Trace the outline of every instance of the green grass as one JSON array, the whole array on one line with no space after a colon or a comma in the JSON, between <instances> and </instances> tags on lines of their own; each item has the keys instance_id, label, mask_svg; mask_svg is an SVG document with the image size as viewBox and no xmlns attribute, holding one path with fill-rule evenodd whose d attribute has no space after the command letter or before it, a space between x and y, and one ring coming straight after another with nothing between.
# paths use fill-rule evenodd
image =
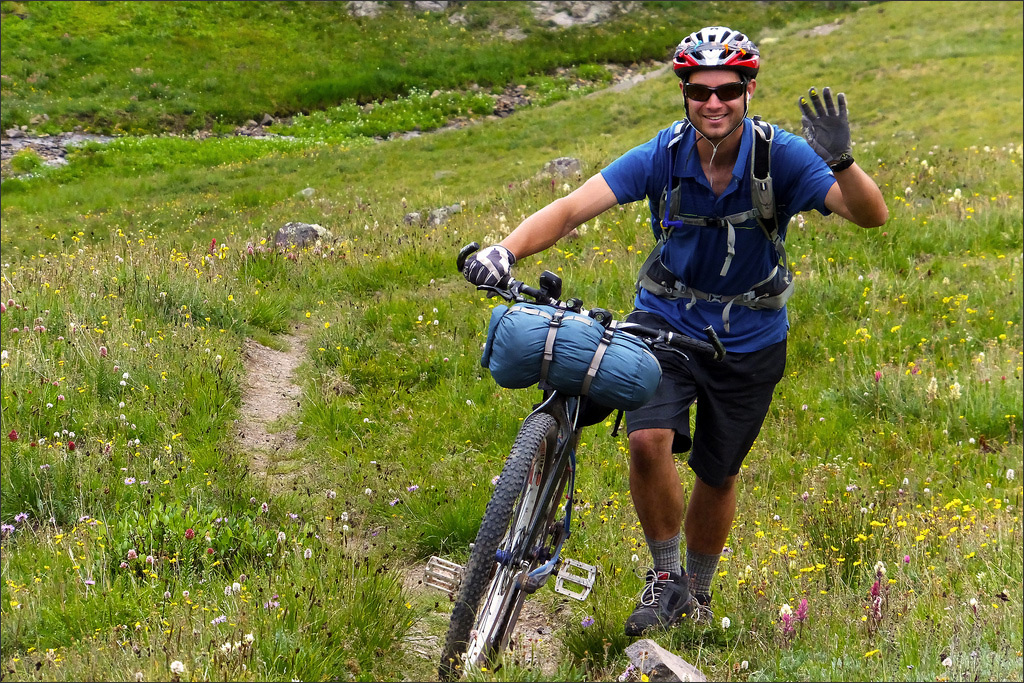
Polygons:
<instances>
[{"instance_id":1,"label":"green grass","mask_svg":"<svg viewBox=\"0 0 1024 683\"><path fill-rule=\"evenodd\" d=\"M430 643L443 636L451 603L413 580L431 554L462 562L510 443L537 392L500 390L478 362L492 301L469 289L452 265L463 243L493 241L580 180L538 177L545 162L561 155L581 158L585 177L681 115L677 89L669 75L621 92L574 98L463 128L407 140L317 141L329 128L297 141L134 137L76 152L68 166L2 182L0 454L0 543L0 665L9 680L169 679L176 659L197 680L430 680L436 670ZM766 62L752 111L791 130L798 129L796 98L811 86L830 85L848 94L857 157L883 190L892 217L883 229L862 231L834 217L804 214L790 226L787 250L797 275L786 377L741 476L739 510L715 587L716 623L706 629L686 625L656 638L717 680L1021 680L1023 642L1021 597L1022 249L1021 7L1019 3L892 3L865 5L825 37L803 35L836 8L729 3L715 6L727 22L750 16ZM474 680L609 680L626 670L621 624L633 606L647 549L629 498L625 436L611 437L611 420L586 431L580 453L578 522L565 554L600 568L596 589L582 605L545 590L532 597L554 632L537 636L552 654L534 663L526 645ZM201 58L235 67L218 52L175 53L188 31L214 46L221 30L206 5L3 3L4 75L43 55L80 56L97 112L112 113L113 63L168 45L167 69ZM644 206L615 208L581 229L581 236L516 265L528 282L546 268L562 274L566 293L623 313L630 308L634 274L652 244ZM266 476L235 440L249 366L245 339L275 345L301 327L300 395L275 428L295 429L296 443L273 457L287 477ZM223 6L257 34L272 21L282 38L351 23L329 4ZM336 241L278 254L266 240L292 219L321 224ZM522 7L472 2L466 32L523 24ZM296 63L261 60L249 84L278 82L287 95ZM412 20L394 6L381 31L445 32L435 16ZM464 207L443 227L405 225L404 214L459 203ZM675 42L689 7L643 4L666 16L665 41ZM12 44L13 11L54 29ZM808 618L783 630L780 609L807 600ZM29 97L4 80L4 116ZM210 102L230 103L236 77L211 90ZM66 51L51 50L68 21L79 27ZM441 61L486 48L467 37ZM51 86L82 96L56 73ZM879 560L887 570L872 601Z\"/></svg>"},{"instance_id":2,"label":"green grass","mask_svg":"<svg viewBox=\"0 0 1024 683\"><path fill-rule=\"evenodd\" d=\"M5 2L0 5L0 35L3 45L1 126L25 125L45 113L50 120L36 125L42 130L63 130L77 123L89 130L131 134L202 129L226 130L264 115L291 116L355 102L361 104L402 97L414 90L463 89L474 83L483 88L497 88L546 75L561 66L588 67L593 78L597 64L663 60L679 39L677 27L702 21L698 7L684 3L644 3L607 24L556 31L540 25L525 7L483 2L455 4L443 13L413 13L406 3L385 3L383 17L373 20L349 16L344 5L314 2L222 3L182 2ZM753 26L781 26L796 16L826 20L858 3L772 3L756 9L722 3L718 9L724 20L742 19ZM507 40L503 31L514 28L525 32L524 40Z\"/></svg>"}]
</instances>

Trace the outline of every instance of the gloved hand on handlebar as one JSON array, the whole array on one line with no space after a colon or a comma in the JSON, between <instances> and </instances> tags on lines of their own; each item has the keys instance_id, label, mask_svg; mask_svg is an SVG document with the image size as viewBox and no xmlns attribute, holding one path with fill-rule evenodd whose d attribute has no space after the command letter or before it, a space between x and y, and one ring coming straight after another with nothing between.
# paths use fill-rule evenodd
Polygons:
<instances>
[{"instance_id":1,"label":"gloved hand on handlebar","mask_svg":"<svg viewBox=\"0 0 1024 683\"><path fill-rule=\"evenodd\" d=\"M506 285L511 276L510 273L512 265L516 262L516 258L506 247L499 245L491 245L473 254L466 259L462 272L467 281L479 287L502 287Z\"/></svg>"}]
</instances>

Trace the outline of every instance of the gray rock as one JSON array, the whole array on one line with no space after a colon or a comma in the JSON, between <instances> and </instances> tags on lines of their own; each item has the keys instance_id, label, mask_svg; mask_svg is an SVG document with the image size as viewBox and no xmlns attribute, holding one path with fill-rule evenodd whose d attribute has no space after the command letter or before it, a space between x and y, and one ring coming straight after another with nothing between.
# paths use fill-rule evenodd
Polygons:
<instances>
[{"instance_id":1,"label":"gray rock","mask_svg":"<svg viewBox=\"0 0 1024 683\"><path fill-rule=\"evenodd\" d=\"M561 177L568 177L574 175L580 175L582 171L581 163L579 159L568 157L560 157L546 163L543 169L543 173Z\"/></svg>"},{"instance_id":2,"label":"gray rock","mask_svg":"<svg viewBox=\"0 0 1024 683\"><path fill-rule=\"evenodd\" d=\"M566 12L559 12L550 16L548 20L551 23L560 28L568 28L573 26L578 23L576 19Z\"/></svg>"},{"instance_id":3,"label":"gray rock","mask_svg":"<svg viewBox=\"0 0 1024 683\"><path fill-rule=\"evenodd\" d=\"M601 1L595 2L568 1L532 2L534 17L540 21L545 21L559 28L567 28L578 25L596 25L612 18L619 13L628 12L633 8L633 3Z\"/></svg>"},{"instance_id":4,"label":"gray rock","mask_svg":"<svg viewBox=\"0 0 1024 683\"><path fill-rule=\"evenodd\" d=\"M671 681L675 682L696 681L706 681L707 679L701 671L678 656L666 650L652 640L644 639L635 642L626 648L626 652L634 666L649 677L649 681Z\"/></svg>"},{"instance_id":5,"label":"gray rock","mask_svg":"<svg viewBox=\"0 0 1024 683\"><path fill-rule=\"evenodd\" d=\"M356 17L363 17L374 18L378 16L383 6L382 3L371 1L352 1L348 3L348 11L351 16Z\"/></svg>"},{"instance_id":6,"label":"gray rock","mask_svg":"<svg viewBox=\"0 0 1024 683\"><path fill-rule=\"evenodd\" d=\"M431 210L427 212L425 218L423 212L412 212L408 213L404 216L403 220L406 225L429 226L437 227L443 225L448 222L452 216L462 211L462 204L453 204L451 205Z\"/></svg>"},{"instance_id":7,"label":"gray rock","mask_svg":"<svg viewBox=\"0 0 1024 683\"><path fill-rule=\"evenodd\" d=\"M462 208L458 203L453 205L432 210L429 214L428 219L428 223L432 226L439 226L448 222L452 215L461 212Z\"/></svg>"},{"instance_id":8,"label":"gray rock","mask_svg":"<svg viewBox=\"0 0 1024 683\"><path fill-rule=\"evenodd\" d=\"M81 133L66 132L53 135L30 135L18 129L12 129L4 132L9 136L0 141L0 160L7 161L19 152L25 149L29 149L38 155L46 166L62 166L67 164L66 156L68 149L90 142L107 143L115 139L109 136Z\"/></svg>"},{"instance_id":9,"label":"gray rock","mask_svg":"<svg viewBox=\"0 0 1024 683\"><path fill-rule=\"evenodd\" d=\"M309 224L298 222L289 222L278 230L274 238L275 247L286 248L292 245L300 248L318 241L330 241L334 239L330 231L317 224Z\"/></svg>"},{"instance_id":10,"label":"gray rock","mask_svg":"<svg viewBox=\"0 0 1024 683\"><path fill-rule=\"evenodd\" d=\"M414 9L419 12L443 12L448 6L450 2L444 1L420 1L418 0L413 2Z\"/></svg>"}]
</instances>

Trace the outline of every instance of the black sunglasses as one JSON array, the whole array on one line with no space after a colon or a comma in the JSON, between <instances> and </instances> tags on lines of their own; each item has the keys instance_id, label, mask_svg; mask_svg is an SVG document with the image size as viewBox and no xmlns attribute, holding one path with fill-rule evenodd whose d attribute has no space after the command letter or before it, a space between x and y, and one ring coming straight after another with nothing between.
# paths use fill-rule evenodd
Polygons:
<instances>
[{"instance_id":1,"label":"black sunglasses","mask_svg":"<svg viewBox=\"0 0 1024 683\"><path fill-rule=\"evenodd\" d=\"M686 83L684 87L684 93L687 98L701 102L705 102L709 100L712 94L716 94L721 102L731 101L742 97L746 91L746 83L741 81L724 84L716 87L709 87L704 85L692 83Z\"/></svg>"}]
</instances>

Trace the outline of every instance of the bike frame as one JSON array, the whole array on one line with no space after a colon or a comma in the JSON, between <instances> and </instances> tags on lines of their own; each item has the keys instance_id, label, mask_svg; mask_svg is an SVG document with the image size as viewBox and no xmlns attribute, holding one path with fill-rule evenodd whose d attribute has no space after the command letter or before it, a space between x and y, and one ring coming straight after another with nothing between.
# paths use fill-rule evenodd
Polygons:
<instances>
[{"instance_id":1,"label":"bike frame","mask_svg":"<svg viewBox=\"0 0 1024 683\"><path fill-rule=\"evenodd\" d=\"M571 533L571 522L575 487L576 461L576 448L582 428L578 426L579 411L581 402L578 397L564 396L553 390L548 397L533 410L532 414L546 412L554 417L560 428L555 453L547 472L556 474L562 472L567 463L569 467L569 477L566 487L565 515L563 525L563 533L551 557L542 565L534 569L521 582L523 589L528 593L534 592L544 585L552 574L560 559L561 550ZM546 500L560 492L552 490L559 484L559 476L548 476L539 499Z\"/></svg>"}]
</instances>

